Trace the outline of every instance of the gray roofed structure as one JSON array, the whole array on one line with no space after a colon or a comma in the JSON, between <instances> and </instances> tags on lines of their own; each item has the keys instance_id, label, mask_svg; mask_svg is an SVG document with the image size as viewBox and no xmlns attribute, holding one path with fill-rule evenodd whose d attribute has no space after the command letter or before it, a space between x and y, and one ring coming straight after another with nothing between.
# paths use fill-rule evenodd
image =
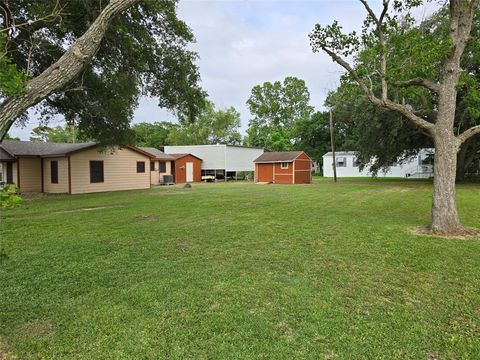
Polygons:
<instances>
[{"instance_id":1,"label":"gray roofed structure","mask_svg":"<svg viewBox=\"0 0 480 360\"><path fill-rule=\"evenodd\" d=\"M338 156L345 156L356 155L356 152L354 151L338 151L340 152L335 152L335 155ZM322 156L332 156L332 152L327 152L327 153Z\"/></svg>"},{"instance_id":2,"label":"gray roofed structure","mask_svg":"<svg viewBox=\"0 0 480 360\"><path fill-rule=\"evenodd\" d=\"M256 159L255 158L254 163L267 162L289 162L294 161L297 157L303 153L303 151L290 151L286 152L266 152L264 153Z\"/></svg>"},{"instance_id":3,"label":"gray roofed structure","mask_svg":"<svg viewBox=\"0 0 480 360\"><path fill-rule=\"evenodd\" d=\"M138 147L139 149L152 155L155 159L160 160L174 160L174 159L171 155L167 154L160 150L152 147Z\"/></svg>"},{"instance_id":4,"label":"gray roofed structure","mask_svg":"<svg viewBox=\"0 0 480 360\"><path fill-rule=\"evenodd\" d=\"M31 141L4 140L0 144L0 149L1 149L14 156L61 156L76 151L95 146L97 144L93 142L69 144L71 143L50 143Z\"/></svg>"}]
</instances>

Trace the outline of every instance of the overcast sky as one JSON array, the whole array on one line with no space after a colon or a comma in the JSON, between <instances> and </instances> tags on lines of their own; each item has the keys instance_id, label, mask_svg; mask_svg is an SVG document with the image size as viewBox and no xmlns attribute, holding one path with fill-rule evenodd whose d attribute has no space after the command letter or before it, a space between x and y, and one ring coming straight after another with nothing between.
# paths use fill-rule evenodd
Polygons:
<instances>
[{"instance_id":1,"label":"overcast sky","mask_svg":"<svg viewBox=\"0 0 480 360\"><path fill-rule=\"evenodd\" d=\"M208 93L211 100L219 107L234 106L242 115L242 133L246 130L250 116L245 103L253 86L268 81L282 80L287 76L294 76L305 80L311 95L311 104L320 110L328 91L337 87L341 70L326 55L312 52L309 44L308 35L316 23L329 24L335 19L343 25L346 31L360 28L365 14L361 4L356 0L185 0L180 0L178 14L191 28L196 38L196 43L191 46L200 56L198 63L202 80L202 86ZM175 121L173 115L158 107L155 99L143 98L135 114L133 122ZM10 130L10 134L27 141L31 129L39 123L32 119L26 128L14 127ZM61 124L60 120L51 124L53 126ZM420 12L429 12L428 6ZM371 1L375 4L379 5L379 1Z\"/></svg>"}]
</instances>

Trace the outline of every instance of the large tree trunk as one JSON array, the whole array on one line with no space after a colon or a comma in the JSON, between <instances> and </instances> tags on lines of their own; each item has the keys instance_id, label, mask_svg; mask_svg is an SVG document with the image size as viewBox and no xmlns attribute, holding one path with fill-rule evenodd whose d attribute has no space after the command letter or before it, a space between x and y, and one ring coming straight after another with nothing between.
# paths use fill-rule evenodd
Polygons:
<instances>
[{"instance_id":1,"label":"large tree trunk","mask_svg":"<svg viewBox=\"0 0 480 360\"><path fill-rule=\"evenodd\" d=\"M86 32L72 44L70 48L61 56L61 58L44 71L38 76L32 79L26 84L26 88L24 92L18 95L6 99L0 105L0 141L2 140L16 119L21 115L30 107L36 104L53 92L61 90L69 83L78 76L96 53L111 21L117 15L140 1L141 0L111 0L105 7Z\"/></svg>"},{"instance_id":2,"label":"large tree trunk","mask_svg":"<svg viewBox=\"0 0 480 360\"><path fill-rule=\"evenodd\" d=\"M431 228L432 232L439 234L454 234L460 232L462 229L458 215L456 201L456 191L455 187L457 156L457 142L455 136L451 135L449 136L438 136L434 137L435 145L434 178L434 187L432 211L432 223Z\"/></svg>"}]
</instances>

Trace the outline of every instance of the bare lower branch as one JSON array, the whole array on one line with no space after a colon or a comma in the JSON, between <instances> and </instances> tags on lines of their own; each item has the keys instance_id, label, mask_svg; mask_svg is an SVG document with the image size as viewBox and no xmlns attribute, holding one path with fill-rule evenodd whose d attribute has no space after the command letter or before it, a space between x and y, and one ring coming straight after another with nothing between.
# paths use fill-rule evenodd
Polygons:
<instances>
[{"instance_id":1,"label":"bare lower branch","mask_svg":"<svg viewBox=\"0 0 480 360\"><path fill-rule=\"evenodd\" d=\"M383 0L382 5L383 3L383 7L381 15L378 18L375 13L368 3L368 1L366 0L360 0L360 1L364 6L370 16L374 21L377 26L379 26L382 24L385 17L388 11L390 0Z\"/></svg>"},{"instance_id":2,"label":"bare lower branch","mask_svg":"<svg viewBox=\"0 0 480 360\"><path fill-rule=\"evenodd\" d=\"M466 130L458 136L457 135L458 142L459 140L459 145L463 144L466 141L474 136L478 134L480 134L480 125L476 125L478 126L475 126Z\"/></svg>"},{"instance_id":3,"label":"bare lower branch","mask_svg":"<svg viewBox=\"0 0 480 360\"><path fill-rule=\"evenodd\" d=\"M11 30L18 30L23 29L31 32L32 29L38 29L42 27L47 23L53 21L58 18L64 15L63 8L58 1L55 6L51 13L37 19L22 23L15 23L12 16L11 18L12 20L1 29L0 28L0 32L8 32ZM3 9L7 17L8 5L2 1L0 3L0 8Z\"/></svg>"},{"instance_id":4,"label":"bare lower branch","mask_svg":"<svg viewBox=\"0 0 480 360\"><path fill-rule=\"evenodd\" d=\"M326 52L332 59L335 62L341 66L350 73L350 75L354 78L370 101L375 105L401 114L414 124L427 131L431 134L436 126L413 113L407 105L398 104L387 99L380 99L376 97L372 90L358 74L356 70L346 61L328 48L322 47L322 50Z\"/></svg>"},{"instance_id":5,"label":"bare lower branch","mask_svg":"<svg viewBox=\"0 0 480 360\"><path fill-rule=\"evenodd\" d=\"M430 90L436 93L439 93L440 89L440 85L430 80L418 77L419 78L415 78L404 81L396 81L392 83L395 86L399 87L420 86Z\"/></svg>"},{"instance_id":6,"label":"bare lower branch","mask_svg":"<svg viewBox=\"0 0 480 360\"><path fill-rule=\"evenodd\" d=\"M360 1L364 6L370 16L375 22L378 26L380 24L379 19L376 15L375 13L370 6L369 7L368 1L364 0L360 0Z\"/></svg>"},{"instance_id":7,"label":"bare lower branch","mask_svg":"<svg viewBox=\"0 0 480 360\"><path fill-rule=\"evenodd\" d=\"M111 0L101 12L85 33L73 43L71 47L53 64L46 69L38 76L32 79L26 84L25 91L18 95L7 98L0 105L0 142L15 120L29 108L42 100L52 93L63 89L72 81L80 75L97 51L110 23L115 16L120 13L139 2L141 0Z\"/></svg>"},{"instance_id":8,"label":"bare lower branch","mask_svg":"<svg viewBox=\"0 0 480 360\"><path fill-rule=\"evenodd\" d=\"M390 0L383 0L383 9L381 14L378 18L370 6L367 0L359 0L363 4L369 15L373 20L375 22L377 34L381 48L380 74L381 78L382 97L382 101L386 101L388 98L388 85L386 79L387 64L386 57L386 48L383 22L386 15L388 11L389 5Z\"/></svg>"},{"instance_id":9,"label":"bare lower branch","mask_svg":"<svg viewBox=\"0 0 480 360\"><path fill-rule=\"evenodd\" d=\"M8 5L8 3L3 0L0 0L0 9L2 9L4 21L3 23L3 27L5 28L9 27L12 22L13 24L13 17L11 13L11 11Z\"/></svg>"},{"instance_id":10,"label":"bare lower branch","mask_svg":"<svg viewBox=\"0 0 480 360\"><path fill-rule=\"evenodd\" d=\"M382 24L385 17L388 11L390 0L383 0L383 9L381 14L379 18L379 23Z\"/></svg>"}]
</instances>

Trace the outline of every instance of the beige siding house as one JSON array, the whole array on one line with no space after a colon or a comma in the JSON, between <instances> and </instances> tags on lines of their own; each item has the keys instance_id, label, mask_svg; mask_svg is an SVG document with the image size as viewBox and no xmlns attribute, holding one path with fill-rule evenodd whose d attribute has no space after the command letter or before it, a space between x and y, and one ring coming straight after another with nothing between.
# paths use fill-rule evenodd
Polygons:
<instances>
[{"instance_id":1,"label":"beige siding house","mask_svg":"<svg viewBox=\"0 0 480 360\"><path fill-rule=\"evenodd\" d=\"M104 149L93 143L69 144L59 144L23 141L13 141L5 140L0 145L0 166L2 170L2 182L16 184L24 192L66 193L72 194L149 188L152 182L151 178L150 163L154 156L138 148L129 146L124 148Z\"/></svg>"},{"instance_id":2,"label":"beige siding house","mask_svg":"<svg viewBox=\"0 0 480 360\"><path fill-rule=\"evenodd\" d=\"M167 175L172 175L172 169L174 158L170 155L166 154L160 150L152 147L139 147L139 149L149 154L152 158L150 163L151 179L151 185L157 185L166 183L164 176Z\"/></svg>"}]
</instances>

